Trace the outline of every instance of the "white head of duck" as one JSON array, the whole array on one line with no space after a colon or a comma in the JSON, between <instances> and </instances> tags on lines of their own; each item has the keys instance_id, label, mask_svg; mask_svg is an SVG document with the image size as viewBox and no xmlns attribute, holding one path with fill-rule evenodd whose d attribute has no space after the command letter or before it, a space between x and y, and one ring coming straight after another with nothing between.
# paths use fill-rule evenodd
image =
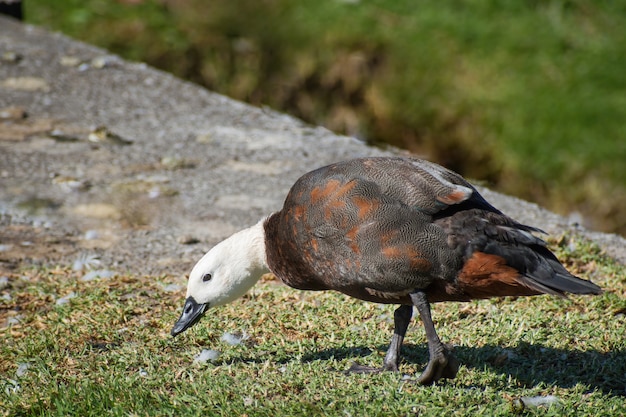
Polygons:
<instances>
[{"instance_id":1,"label":"white head of duck","mask_svg":"<svg viewBox=\"0 0 626 417\"><path fill-rule=\"evenodd\" d=\"M215 246L200 259L193 268L189 277L185 304L182 314L170 333L175 336L197 323L209 307L215 307L229 303L242 296L268 271L266 261L263 220L253 226L240 231Z\"/></svg>"}]
</instances>

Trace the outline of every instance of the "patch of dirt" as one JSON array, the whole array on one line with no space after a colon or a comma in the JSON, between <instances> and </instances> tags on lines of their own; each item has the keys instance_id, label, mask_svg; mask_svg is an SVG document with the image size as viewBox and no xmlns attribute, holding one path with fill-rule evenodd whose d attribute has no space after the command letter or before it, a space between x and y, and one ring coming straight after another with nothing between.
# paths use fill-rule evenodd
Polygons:
<instances>
[{"instance_id":1,"label":"patch of dirt","mask_svg":"<svg viewBox=\"0 0 626 417\"><path fill-rule=\"evenodd\" d=\"M0 224L0 274L8 274L23 266L31 264L52 264L76 254L79 250L76 237L70 235L54 233L43 227L37 227L30 225L4 225Z\"/></svg>"}]
</instances>

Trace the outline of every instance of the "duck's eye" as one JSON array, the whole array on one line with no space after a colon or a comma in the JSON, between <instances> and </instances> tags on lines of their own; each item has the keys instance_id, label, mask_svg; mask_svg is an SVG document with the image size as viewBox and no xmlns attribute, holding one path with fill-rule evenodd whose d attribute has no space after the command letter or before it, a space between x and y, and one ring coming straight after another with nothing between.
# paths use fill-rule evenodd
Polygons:
<instances>
[{"instance_id":1,"label":"duck's eye","mask_svg":"<svg viewBox=\"0 0 626 417\"><path fill-rule=\"evenodd\" d=\"M207 273L202 276L202 280L203 282L207 282L211 280L212 279L212 275L209 273Z\"/></svg>"}]
</instances>

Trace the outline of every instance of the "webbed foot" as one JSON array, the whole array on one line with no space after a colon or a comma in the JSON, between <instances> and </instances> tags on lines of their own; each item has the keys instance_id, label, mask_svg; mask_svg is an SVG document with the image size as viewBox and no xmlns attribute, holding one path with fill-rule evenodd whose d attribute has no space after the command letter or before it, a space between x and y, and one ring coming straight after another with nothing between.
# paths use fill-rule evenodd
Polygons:
<instances>
[{"instance_id":1,"label":"webbed foot","mask_svg":"<svg viewBox=\"0 0 626 417\"><path fill-rule=\"evenodd\" d=\"M459 362L451 352L452 348L443 344L440 339L435 330L431 315L430 306L424 292L420 291L411 294L412 300L418 311L423 322L429 349L429 361L422 374L418 377L417 382L423 385L431 384L443 378L453 379L456 375L459 369Z\"/></svg>"},{"instance_id":2,"label":"webbed foot","mask_svg":"<svg viewBox=\"0 0 626 417\"><path fill-rule=\"evenodd\" d=\"M438 381L438 380L446 378L451 379L455 378L459 369L460 363L450 351L442 345L438 351L432 354L426 367L417 380L418 383L424 385L429 385Z\"/></svg>"}]
</instances>

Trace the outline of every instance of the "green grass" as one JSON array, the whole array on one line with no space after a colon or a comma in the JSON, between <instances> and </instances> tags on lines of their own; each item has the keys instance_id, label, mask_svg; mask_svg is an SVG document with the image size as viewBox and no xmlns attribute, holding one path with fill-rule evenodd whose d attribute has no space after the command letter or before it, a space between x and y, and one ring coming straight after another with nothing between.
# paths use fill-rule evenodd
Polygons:
<instances>
[{"instance_id":1,"label":"green grass","mask_svg":"<svg viewBox=\"0 0 626 417\"><path fill-rule=\"evenodd\" d=\"M30 268L11 275L0 305L0 323L19 312L22 322L0 330L0 414L7 416L83 416L212 415L233 416L322 415L326 416L511 415L520 412L512 405L519 397L556 395L560 404L522 411L528 415L623 415L626 411L626 301L626 270L608 260L594 246L564 238L554 245L571 270L602 285L608 291L599 297L572 297L571 302L549 297L492 300L434 305L433 313L441 338L453 344L462 366L456 379L425 387L403 380L399 374L347 375L341 372L355 360L374 366L381 363L392 329L392 307L360 302L336 293L299 292L271 281L261 283L247 296L231 305L211 310L197 326L173 340L168 333L182 306L184 294L164 292L164 285L178 280L166 277L120 276L106 280L82 282L75 272L65 269ZM415 377L425 364L427 351L420 321L410 325L401 372ZM219 340L225 332L245 331L250 337L243 343L232 347ZM223 352L217 361L199 365L193 359L204 348ZM72 292L77 294L68 304L57 306L55 300ZM29 364L25 373L17 375L19 364Z\"/></svg>"},{"instance_id":2,"label":"green grass","mask_svg":"<svg viewBox=\"0 0 626 417\"><path fill-rule=\"evenodd\" d=\"M384 142L404 147L478 180L486 180L504 192L531 199L560 213L581 212L593 228L626 233L626 131L622 123L626 118L626 3L619 1L569 0L523 1L410 1L406 0L336 1L179 0L175 1L33 0L25 2L27 19L113 51L131 59L140 60L230 96L256 104L266 104L333 130L358 135L374 143Z\"/></svg>"}]
</instances>

